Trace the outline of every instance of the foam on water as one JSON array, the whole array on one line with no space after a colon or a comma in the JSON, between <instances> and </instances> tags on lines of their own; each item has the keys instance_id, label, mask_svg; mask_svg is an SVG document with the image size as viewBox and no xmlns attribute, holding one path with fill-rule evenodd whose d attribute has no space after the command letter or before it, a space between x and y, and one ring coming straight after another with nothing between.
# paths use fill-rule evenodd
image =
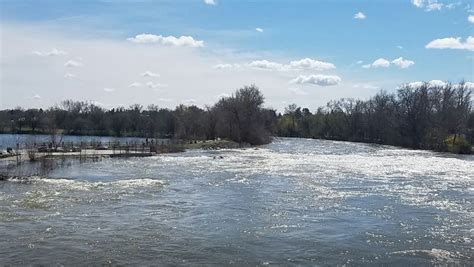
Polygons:
<instances>
[{"instance_id":1,"label":"foam on water","mask_svg":"<svg viewBox=\"0 0 474 267\"><path fill-rule=\"evenodd\" d=\"M108 182L93 182L84 180L66 179L55 178L33 177L28 177L24 178L12 178L7 180L7 181L19 183L29 183L39 185L49 185L68 190L81 190L85 191L96 190L107 190L111 188L120 189L147 188L151 188L162 187L165 183L164 181L156 179L150 179L146 178L142 179L131 179L119 180Z\"/></svg>"},{"instance_id":2,"label":"foam on water","mask_svg":"<svg viewBox=\"0 0 474 267\"><path fill-rule=\"evenodd\" d=\"M121 201L135 195L154 194L161 191L166 184L163 180L144 178L130 179L126 179L104 182L82 180L59 178L30 177L8 179L2 187L8 190L12 188L18 188L16 194L7 195L9 202L13 204L16 208L27 209L26 211L14 210L7 213L8 216L0 216L0 220L13 221L23 218L23 212L30 213L31 210L52 212L62 211L71 207L79 205L107 205L107 203ZM3 209L13 210L0 204L0 214ZM51 214L40 214L38 218L48 216Z\"/></svg>"}]
</instances>

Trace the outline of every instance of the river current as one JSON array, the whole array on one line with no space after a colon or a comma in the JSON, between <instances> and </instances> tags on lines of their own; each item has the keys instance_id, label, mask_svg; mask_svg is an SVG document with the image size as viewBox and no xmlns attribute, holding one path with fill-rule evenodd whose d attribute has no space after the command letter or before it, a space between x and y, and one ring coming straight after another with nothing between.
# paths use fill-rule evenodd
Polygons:
<instances>
[{"instance_id":1,"label":"river current","mask_svg":"<svg viewBox=\"0 0 474 267\"><path fill-rule=\"evenodd\" d=\"M124 265L276 265L280 266L303 265L472 265L474 258L474 157L404 149L387 146L305 139L277 139L271 144L256 148L212 151L190 150L184 153L164 154L148 158L106 159L95 162L68 164L53 170L45 176L0 181L0 263L7 265L43 264L48 265L98 265L103 264Z\"/></svg>"}]
</instances>

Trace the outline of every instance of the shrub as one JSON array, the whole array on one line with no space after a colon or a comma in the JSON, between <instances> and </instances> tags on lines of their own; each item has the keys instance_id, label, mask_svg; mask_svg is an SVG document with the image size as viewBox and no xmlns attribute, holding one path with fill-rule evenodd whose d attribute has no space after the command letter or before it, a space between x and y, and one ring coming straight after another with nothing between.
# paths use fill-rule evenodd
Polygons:
<instances>
[{"instance_id":1,"label":"shrub","mask_svg":"<svg viewBox=\"0 0 474 267\"><path fill-rule=\"evenodd\" d=\"M449 135L444 141L445 149L445 150L451 152L451 153L464 154L471 154L472 152L472 147L470 143L462 136Z\"/></svg>"},{"instance_id":2,"label":"shrub","mask_svg":"<svg viewBox=\"0 0 474 267\"><path fill-rule=\"evenodd\" d=\"M31 149L27 151L27 154L30 161L36 161L38 159L37 156L37 151L33 149Z\"/></svg>"}]
</instances>

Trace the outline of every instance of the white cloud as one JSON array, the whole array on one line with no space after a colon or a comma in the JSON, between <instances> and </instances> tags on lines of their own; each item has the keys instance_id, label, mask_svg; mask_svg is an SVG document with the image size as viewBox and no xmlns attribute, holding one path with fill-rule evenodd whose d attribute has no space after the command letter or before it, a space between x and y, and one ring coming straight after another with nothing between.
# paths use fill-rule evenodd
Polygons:
<instances>
[{"instance_id":1,"label":"white cloud","mask_svg":"<svg viewBox=\"0 0 474 267\"><path fill-rule=\"evenodd\" d=\"M56 48L53 48L51 51L47 52L34 51L32 52L34 55L41 56L60 56L68 54L64 51L60 50Z\"/></svg>"},{"instance_id":2,"label":"white cloud","mask_svg":"<svg viewBox=\"0 0 474 267\"><path fill-rule=\"evenodd\" d=\"M75 74L67 73L63 76L68 79L72 79L77 77Z\"/></svg>"},{"instance_id":3,"label":"white cloud","mask_svg":"<svg viewBox=\"0 0 474 267\"><path fill-rule=\"evenodd\" d=\"M353 87L356 88L371 89L378 89L381 87L374 85L373 85L369 83L363 83L359 84L354 84Z\"/></svg>"},{"instance_id":4,"label":"white cloud","mask_svg":"<svg viewBox=\"0 0 474 267\"><path fill-rule=\"evenodd\" d=\"M432 81L428 81L427 84L430 87L443 87L447 85L447 82L446 82L439 80L430 80ZM414 81L416 82L412 82L405 84L412 88L418 88L424 85L425 83L426 82L418 81Z\"/></svg>"},{"instance_id":5,"label":"white cloud","mask_svg":"<svg viewBox=\"0 0 474 267\"><path fill-rule=\"evenodd\" d=\"M67 53L65 51L59 50L55 48L46 54L49 56L55 56L66 55Z\"/></svg>"},{"instance_id":6,"label":"white cloud","mask_svg":"<svg viewBox=\"0 0 474 267\"><path fill-rule=\"evenodd\" d=\"M291 71L312 70L323 70L334 69L336 68L334 64L322 61L312 59L308 58L303 58L303 59L292 61L287 64L277 63L279 62L274 62L266 60L258 60L250 62L248 66L259 69L271 70L284 71L288 71L293 70Z\"/></svg>"},{"instance_id":7,"label":"white cloud","mask_svg":"<svg viewBox=\"0 0 474 267\"><path fill-rule=\"evenodd\" d=\"M141 76L148 77L160 77L160 74L152 72L153 71L146 71L142 73Z\"/></svg>"},{"instance_id":8,"label":"white cloud","mask_svg":"<svg viewBox=\"0 0 474 267\"><path fill-rule=\"evenodd\" d=\"M412 4L419 8L423 7L423 4L424 0L412 0Z\"/></svg>"},{"instance_id":9,"label":"white cloud","mask_svg":"<svg viewBox=\"0 0 474 267\"><path fill-rule=\"evenodd\" d=\"M36 100L40 100L41 98L41 96L37 94L35 94L32 98Z\"/></svg>"},{"instance_id":10,"label":"white cloud","mask_svg":"<svg viewBox=\"0 0 474 267\"><path fill-rule=\"evenodd\" d=\"M197 103L197 100L193 99L188 99L184 100L181 102L187 105L193 105Z\"/></svg>"},{"instance_id":11,"label":"white cloud","mask_svg":"<svg viewBox=\"0 0 474 267\"><path fill-rule=\"evenodd\" d=\"M403 46L398 45L397 48L399 49L403 49Z\"/></svg>"},{"instance_id":12,"label":"white cloud","mask_svg":"<svg viewBox=\"0 0 474 267\"><path fill-rule=\"evenodd\" d=\"M474 90L474 82L466 82L464 86L465 88L470 90Z\"/></svg>"},{"instance_id":13,"label":"white cloud","mask_svg":"<svg viewBox=\"0 0 474 267\"><path fill-rule=\"evenodd\" d=\"M353 17L355 19L357 19L362 20L366 18L366 15L364 13L360 12L356 13Z\"/></svg>"},{"instance_id":14,"label":"white cloud","mask_svg":"<svg viewBox=\"0 0 474 267\"><path fill-rule=\"evenodd\" d=\"M258 28L258 27L254 29L258 32L262 32L265 31L261 28Z\"/></svg>"},{"instance_id":15,"label":"white cloud","mask_svg":"<svg viewBox=\"0 0 474 267\"><path fill-rule=\"evenodd\" d=\"M452 9L456 8L456 7L461 5L463 3L459 2L457 2L455 3L446 4L445 6L446 8L451 10Z\"/></svg>"},{"instance_id":16,"label":"white cloud","mask_svg":"<svg viewBox=\"0 0 474 267\"><path fill-rule=\"evenodd\" d=\"M290 81L290 83L295 84L311 84L321 86L332 86L336 85L340 83L341 79L339 76L331 75L327 75L317 74L315 75L311 75L305 76L307 75L301 75Z\"/></svg>"},{"instance_id":17,"label":"white cloud","mask_svg":"<svg viewBox=\"0 0 474 267\"><path fill-rule=\"evenodd\" d=\"M355 63L359 65L362 64L364 63L362 62L364 61L360 60Z\"/></svg>"},{"instance_id":18,"label":"white cloud","mask_svg":"<svg viewBox=\"0 0 474 267\"><path fill-rule=\"evenodd\" d=\"M380 58L376 60L371 64L362 65L362 68L367 68L365 69L372 68L388 68L392 64L400 68L404 69L409 67L415 64L415 62L411 60L404 59L403 57L400 57L391 61L390 61L384 58Z\"/></svg>"},{"instance_id":19,"label":"white cloud","mask_svg":"<svg viewBox=\"0 0 474 267\"><path fill-rule=\"evenodd\" d=\"M266 60L259 60L249 63L250 68L251 67L252 67L260 69L275 70L284 70L285 66L284 65L279 63L273 62Z\"/></svg>"},{"instance_id":20,"label":"white cloud","mask_svg":"<svg viewBox=\"0 0 474 267\"><path fill-rule=\"evenodd\" d=\"M161 35L147 34L140 34L133 37L127 39L127 40L134 43L145 44L156 43L164 45L176 46L181 47L204 47L204 41L199 40L195 40L192 36L179 36L181 37L169 36L165 37Z\"/></svg>"},{"instance_id":21,"label":"white cloud","mask_svg":"<svg viewBox=\"0 0 474 267\"><path fill-rule=\"evenodd\" d=\"M399 57L391 62L393 64L397 66L402 69L407 68L415 64L415 62L410 60L403 59L403 57Z\"/></svg>"},{"instance_id":22,"label":"white cloud","mask_svg":"<svg viewBox=\"0 0 474 267\"><path fill-rule=\"evenodd\" d=\"M214 69L230 69L232 68L240 66L236 64L229 64L225 63L223 64L218 64L214 66Z\"/></svg>"},{"instance_id":23,"label":"white cloud","mask_svg":"<svg viewBox=\"0 0 474 267\"><path fill-rule=\"evenodd\" d=\"M158 83L151 82L148 82L145 84L148 88L155 89L167 87L167 85Z\"/></svg>"},{"instance_id":24,"label":"white cloud","mask_svg":"<svg viewBox=\"0 0 474 267\"><path fill-rule=\"evenodd\" d=\"M287 89L289 90L289 91L296 95L308 95L308 93L303 90L299 88L293 87Z\"/></svg>"},{"instance_id":25,"label":"white cloud","mask_svg":"<svg viewBox=\"0 0 474 267\"><path fill-rule=\"evenodd\" d=\"M469 15L468 18L468 20L470 23L474 23L474 15Z\"/></svg>"},{"instance_id":26,"label":"white cloud","mask_svg":"<svg viewBox=\"0 0 474 267\"><path fill-rule=\"evenodd\" d=\"M334 69L336 68L334 64L326 62L316 60L308 58L306 58L299 60L295 61L291 61L289 65L290 67L298 69L310 69L319 70Z\"/></svg>"},{"instance_id":27,"label":"white cloud","mask_svg":"<svg viewBox=\"0 0 474 267\"><path fill-rule=\"evenodd\" d=\"M129 87L141 87L142 85L142 83L138 82L134 82L130 84Z\"/></svg>"},{"instance_id":28,"label":"white cloud","mask_svg":"<svg viewBox=\"0 0 474 267\"><path fill-rule=\"evenodd\" d=\"M72 60L67 61L64 65L66 67L79 67L83 66L83 63L78 61Z\"/></svg>"},{"instance_id":29,"label":"white cloud","mask_svg":"<svg viewBox=\"0 0 474 267\"><path fill-rule=\"evenodd\" d=\"M432 80L428 82L429 86L432 87L442 87L446 85L448 83L440 80Z\"/></svg>"},{"instance_id":30,"label":"white cloud","mask_svg":"<svg viewBox=\"0 0 474 267\"><path fill-rule=\"evenodd\" d=\"M103 90L108 93L114 92L116 90L113 88L104 88Z\"/></svg>"},{"instance_id":31,"label":"white cloud","mask_svg":"<svg viewBox=\"0 0 474 267\"><path fill-rule=\"evenodd\" d=\"M449 83L441 80L430 80L432 81L428 81L427 83L429 87L443 87L447 85ZM416 82L407 83L406 85L412 88L417 88L421 87L421 86L426 83L419 81L414 81ZM474 90L474 83L472 82L465 82L464 87L467 89ZM459 83L458 85L457 83L452 85L454 89L455 88L459 88Z\"/></svg>"},{"instance_id":32,"label":"white cloud","mask_svg":"<svg viewBox=\"0 0 474 267\"><path fill-rule=\"evenodd\" d=\"M415 81L417 82L412 82L407 84L408 86L412 88L416 88L421 87L424 83L420 81Z\"/></svg>"},{"instance_id":33,"label":"white cloud","mask_svg":"<svg viewBox=\"0 0 474 267\"><path fill-rule=\"evenodd\" d=\"M445 5L444 4L439 2L436 0L412 0L412 4L417 7L419 8L423 8L427 11L442 10ZM456 4L450 4L445 6L450 9L454 8Z\"/></svg>"},{"instance_id":34,"label":"white cloud","mask_svg":"<svg viewBox=\"0 0 474 267\"><path fill-rule=\"evenodd\" d=\"M208 5L217 5L217 1L215 0L204 0L204 3Z\"/></svg>"},{"instance_id":35,"label":"white cloud","mask_svg":"<svg viewBox=\"0 0 474 267\"><path fill-rule=\"evenodd\" d=\"M435 2L431 2L426 6L426 10L428 11L441 10L443 8L443 4L441 3Z\"/></svg>"},{"instance_id":36,"label":"white cloud","mask_svg":"<svg viewBox=\"0 0 474 267\"><path fill-rule=\"evenodd\" d=\"M436 39L432 41L425 46L425 48L430 49L454 49L467 50L474 51L474 37L470 36L468 36L465 42L462 41L460 37L455 38L453 37L446 38Z\"/></svg>"},{"instance_id":37,"label":"white cloud","mask_svg":"<svg viewBox=\"0 0 474 267\"><path fill-rule=\"evenodd\" d=\"M380 58L376 60L371 64L372 67L377 68L386 68L390 66L390 62L387 60L383 58Z\"/></svg>"}]
</instances>

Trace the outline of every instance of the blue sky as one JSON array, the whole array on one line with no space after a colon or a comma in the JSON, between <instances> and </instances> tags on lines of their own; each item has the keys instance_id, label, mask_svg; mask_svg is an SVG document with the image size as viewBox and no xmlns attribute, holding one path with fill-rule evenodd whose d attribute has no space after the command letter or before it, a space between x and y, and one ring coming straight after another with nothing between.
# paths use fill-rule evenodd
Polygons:
<instances>
[{"instance_id":1,"label":"blue sky","mask_svg":"<svg viewBox=\"0 0 474 267\"><path fill-rule=\"evenodd\" d=\"M344 96L366 98L382 89L394 91L399 84L421 81L440 80L447 81L474 80L473 40L474 14L468 1L421 0L365 1L309 1L272 0L254 1L216 0L206 4L204 0L180 0L158 1L146 0L74 1L2 0L1 4L2 50L2 74L0 107L25 106L47 106L61 101L61 97L95 101L105 106L128 105L133 101L149 104L154 103L169 107L180 103L207 104L221 95L229 94L240 85L255 83L267 95L267 105L280 109L291 102L315 108L332 99ZM32 52L48 53L54 49L65 52L59 56L63 62L80 59L80 75L64 69L64 75L49 79L45 68L56 74L65 64L60 64L57 58L47 61L30 56ZM194 47L155 39L146 41L134 39L139 34L167 37L191 36L192 41L202 41L203 45ZM124 61L120 65L123 81L114 78L113 69L117 64L91 70L91 61L103 57L100 62L114 61L122 56ZM141 61L145 72L151 68L160 76L160 81L140 81L132 76L125 80L126 72L138 72ZM38 73L42 75L29 75L30 83L17 80L19 73ZM136 97L138 86L129 86L134 83L140 84L152 91L139 91L147 97ZM310 59L315 65L304 65L301 59ZM80 50L87 46L96 46L96 55L92 49ZM177 65L176 73L171 71L170 64ZM335 67L320 66L321 62L331 64ZM146 56L158 59L149 63ZM144 57L136 61L137 54Z\"/></svg>"}]
</instances>

